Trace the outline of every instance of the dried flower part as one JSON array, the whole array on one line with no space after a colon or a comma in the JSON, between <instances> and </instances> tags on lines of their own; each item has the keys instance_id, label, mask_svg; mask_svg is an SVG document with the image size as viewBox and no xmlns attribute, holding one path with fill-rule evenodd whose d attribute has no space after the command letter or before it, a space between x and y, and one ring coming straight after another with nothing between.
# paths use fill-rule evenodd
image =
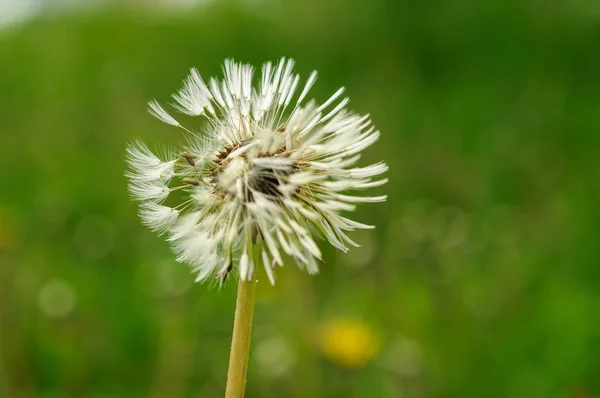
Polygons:
<instances>
[{"instance_id":1,"label":"dried flower part","mask_svg":"<svg viewBox=\"0 0 600 398\"><path fill-rule=\"evenodd\" d=\"M192 69L181 90L173 96L178 111L191 116L204 116L207 120L202 137L184 127L154 100L150 104L150 112L161 121L185 130L190 136L180 154L161 159L139 141L128 147L130 194L141 203L140 215L145 225L160 233L167 232L180 261L189 263L198 274L197 280L204 280L212 275L223 281L232 269L237 269L241 278L251 280L258 266L264 268L267 278L274 284L274 265L283 265L282 253L289 255L311 274L318 272L316 260L322 261L322 254L314 238L323 238L340 251L347 252L349 246L357 246L345 233L354 229L374 227L341 217L340 212L355 210L355 203L384 201L387 196L354 196L341 193L348 190L361 190L385 184L387 179L373 179L388 170L384 163L355 168L361 152L378 140L380 134L371 124L368 116L357 115L346 110L347 97L336 103L344 91L340 89L321 105L311 102L302 104L317 75L314 71L301 89L299 76L293 73L294 61L283 59L275 65L268 63L264 65L258 87L252 87L253 67L226 60L223 80L210 79L207 85L196 70ZM164 204L171 192L182 189L189 193L189 198L171 207Z\"/></svg>"}]
</instances>

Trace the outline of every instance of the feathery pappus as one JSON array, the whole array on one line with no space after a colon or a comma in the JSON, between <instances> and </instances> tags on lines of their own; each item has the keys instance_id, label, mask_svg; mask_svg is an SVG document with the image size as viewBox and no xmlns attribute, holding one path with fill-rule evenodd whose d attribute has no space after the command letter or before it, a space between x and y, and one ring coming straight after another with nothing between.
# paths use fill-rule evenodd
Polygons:
<instances>
[{"instance_id":1,"label":"feathery pappus","mask_svg":"<svg viewBox=\"0 0 600 398\"><path fill-rule=\"evenodd\" d=\"M322 261L322 254L314 238L323 238L339 251L348 252L348 246L358 246L345 233L357 229L368 229L373 227L342 216L341 211L353 211L357 203L386 201L386 196L356 196L343 193L350 190L364 190L385 184L388 179L378 177L389 169L384 162L357 168L362 151L377 141L380 135L367 115L359 115L346 110L349 98L342 98L343 87L320 105L314 101L304 102L318 75L314 71L303 84L293 70L294 60L282 58L279 62L264 64L257 87L253 87L254 67L229 60L225 61L223 79L204 81L196 69L192 69L179 92L173 95L175 110L190 116L203 116L206 120L200 134L184 127L156 101L149 102L149 112L163 122L183 129L188 137L179 150L159 157L141 142L134 142L127 149L129 188L131 196L141 204L139 214L143 223L152 230L166 235L180 261L190 264L199 282L213 276L223 282L234 268L242 279L252 280L261 267L272 284L275 280L274 269L277 264L283 265L282 254L287 254L311 274L318 273L317 261ZM170 195L176 191L184 191L184 200L180 194Z\"/></svg>"}]
</instances>

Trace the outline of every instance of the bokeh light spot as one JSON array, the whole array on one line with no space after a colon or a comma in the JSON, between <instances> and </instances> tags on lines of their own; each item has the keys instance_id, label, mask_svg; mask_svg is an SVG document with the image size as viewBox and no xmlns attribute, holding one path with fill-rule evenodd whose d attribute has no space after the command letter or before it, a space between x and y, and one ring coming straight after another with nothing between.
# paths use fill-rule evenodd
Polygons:
<instances>
[{"instance_id":1,"label":"bokeh light spot","mask_svg":"<svg viewBox=\"0 0 600 398\"><path fill-rule=\"evenodd\" d=\"M63 318L69 315L74 309L76 305L76 294L72 286L63 280L56 279L52 279L43 284L39 291L38 298L38 304L41 311L50 318Z\"/></svg>"},{"instance_id":2,"label":"bokeh light spot","mask_svg":"<svg viewBox=\"0 0 600 398\"><path fill-rule=\"evenodd\" d=\"M401 375L407 377L416 377L422 372L423 364L423 356L421 347L418 343L403 336L396 336L383 351L378 363L384 369L396 372Z\"/></svg>"},{"instance_id":3,"label":"bokeh light spot","mask_svg":"<svg viewBox=\"0 0 600 398\"><path fill-rule=\"evenodd\" d=\"M377 242L373 239L374 234L373 231L357 231L352 237L353 241L360 242L360 247L353 248L350 255L340 253L340 257L342 257L344 262L345 262L356 267L363 267L369 264L373 258L376 250Z\"/></svg>"},{"instance_id":4,"label":"bokeh light spot","mask_svg":"<svg viewBox=\"0 0 600 398\"><path fill-rule=\"evenodd\" d=\"M158 295L165 296L180 296L189 291L193 283L193 279L188 268L170 259L167 259L159 263L159 264L156 268L156 291Z\"/></svg>"},{"instance_id":5,"label":"bokeh light spot","mask_svg":"<svg viewBox=\"0 0 600 398\"><path fill-rule=\"evenodd\" d=\"M254 356L262 371L267 375L271 377L279 377L289 372L295 363L296 362L296 358L287 341L278 335L267 337L261 340L257 341L256 348L254 351Z\"/></svg>"}]
</instances>

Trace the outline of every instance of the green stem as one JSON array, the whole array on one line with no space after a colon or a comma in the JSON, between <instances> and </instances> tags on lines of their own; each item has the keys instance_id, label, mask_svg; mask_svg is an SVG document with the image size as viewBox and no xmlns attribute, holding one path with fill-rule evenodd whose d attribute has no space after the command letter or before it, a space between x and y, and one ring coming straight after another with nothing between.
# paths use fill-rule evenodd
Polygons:
<instances>
[{"instance_id":1,"label":"green stem","mask_svg":"<svg viewBox=\"0 0 600 398\"><path fill-rule=\"evenodd\" d=\"M256 283L240 279L238 283L238 287L235 316L229 365L225 397L228 398L243 398L245 389L250 347L252 323L254 307L255 287Z\"/></svg>"}]
</instances>

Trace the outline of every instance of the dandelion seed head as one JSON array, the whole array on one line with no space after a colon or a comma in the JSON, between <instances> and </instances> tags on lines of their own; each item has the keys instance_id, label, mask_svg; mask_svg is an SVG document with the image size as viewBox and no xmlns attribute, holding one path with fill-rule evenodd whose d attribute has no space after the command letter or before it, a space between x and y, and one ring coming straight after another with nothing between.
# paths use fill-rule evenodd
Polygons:
<instances>
[{"instance_id":1,"label":"dandelion seed head","mask_svg":"<svg viewBox=\"0 0 600 398\"><path fill-rule=\"evenodd\" d=\"M345 89L340 89L321 104L311 101L303 104L318 75L314 71L303 85L293 70L294 60L282 58L279 62L264 65L257 85L253 87L254 68L226 59L223 80L211 78L206 84L197 69L192 69L180 90L173 95L175 110L190 116L199 116L206 119L198 135L183 126L154 99L149 105L150 113L162 121L185 131L187 138L177 155L157 156L141 142L132 143L127 151L129 190L133 198L140 202L140 216L144 224L154 231L165 234L181 262L188 263L197 275L197 282L212 278L224 281L233 269L243 279L254 280L260 268L270 283L275 284L274 267L283 265L282 254L288 255L310 274L316 274L323 255L314 239L323 239L345 254L350 246L358 246L345 233L357 229L369 229L374 227L342 217L340 212L353 211L358 203L382 202L387 196L353 196L345 191L369 189L383 184L388 180L377 178L389 168L383 163L362 167L355 167L362 151L378 140L380 134L371 124L368 115L358 115L347 110L348 98L340 99ZM185 196L170 194L181 190L186 192Z\"/></svg>"}]
</instances>

